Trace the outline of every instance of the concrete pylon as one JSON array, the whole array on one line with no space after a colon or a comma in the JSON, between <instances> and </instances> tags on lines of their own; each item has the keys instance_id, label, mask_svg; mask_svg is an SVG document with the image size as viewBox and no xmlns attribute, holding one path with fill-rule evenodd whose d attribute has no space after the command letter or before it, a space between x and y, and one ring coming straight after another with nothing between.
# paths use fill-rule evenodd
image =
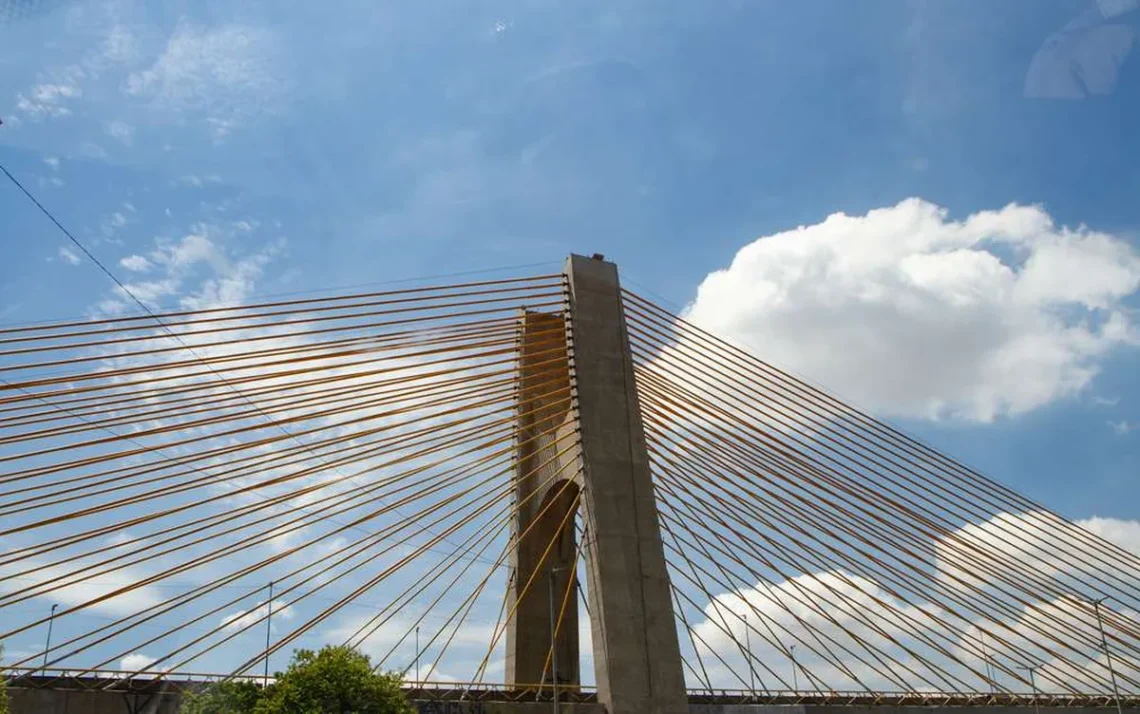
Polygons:
<instances>
[{"instance_id":1,"label":"concrete pylon","mask_svg":"<svg viewBox=\"0 0 1140 714\"><path fill-rule=\"evenodd\" d=\"M671 595L633 373L616 266L601 259L571 256L564 267L570 296L567 317L525 315L520 346L520 380L538 384L548 354L539 346L554 320L566 324L567 376L574 398L567 412L541 412L541 400L520 398L520 415L538 410L547 420L534 424L520 418L521 440L557 423L559 436L578 430L578 448L550 461L546 468L569 467L563 473L575 472L585 530L582 547L588 580L589 612L598 699L610 714L682 714L688 707ZM550 643L549 578L533 577L531 588L508 625L507 682L523 685L536 671L540 677ZM520 595L519 583L536 571L567 566L573 559L573 531L561 534L564 539L541 566L534 554L550 543L571 501L556 505L518 546L509 597ZM578 646L559 637L559 682L577 682ZM550 444L519 449L520 473L525 473L557 452ZM555 593L565 593L566 580L555 578ZM577 638L564 619L561 634Z\"/></svg>"},{"instance_id":2,"label":"concrete pylon","mask_svg":"<svg viewBox=\"0 0 1140 714\"><path fill-rule=\"evenodd\" d=\"M527 311L522 316L518 352L519 366L517 412L519 430L514 502L520 504L512 525L512 540L525 533L512 550L507 609L515 613L507 623L505 672L508 685L529 686L552 683L552 671L546 664L551 642L551 603L562 616L558 641L556 681L561 685L580 683L580 662L578 640L578 593L573 564L577 547L573 518L566 517L580 489L577 464L580 454L573 432L578 429L571 410L571 383L564 316ZM569 601L562 607L568 580L572 579ZM555 545L543 560L547 546L556 538Z\"/></svg>"}]
</instances>

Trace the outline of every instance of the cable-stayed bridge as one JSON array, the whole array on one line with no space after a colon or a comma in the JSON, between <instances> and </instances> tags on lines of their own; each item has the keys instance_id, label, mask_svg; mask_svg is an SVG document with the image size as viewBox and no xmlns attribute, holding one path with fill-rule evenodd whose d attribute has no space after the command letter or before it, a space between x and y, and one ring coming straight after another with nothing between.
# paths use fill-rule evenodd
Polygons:
<instances>
[{"instance_id":1,"label":"cable-stayed bridge","mask_svg":"<svg viewBox=\"0 0 1140 714\"><path fill-rule=\"evenodd\" d=\"M230 306L188 306L182 311L19 326L0 330L0 637L15 711L174 711L178 691L232 676L267 682L295 648L347 643L369 654L377 669L401 671L422 711L544 710L629 712L727 711L731 706L943 706L1132 708L1140 701L1140 559L894 428L620 287L614 264L572 255L561 274Z\"/></svg>"}]
</instances>

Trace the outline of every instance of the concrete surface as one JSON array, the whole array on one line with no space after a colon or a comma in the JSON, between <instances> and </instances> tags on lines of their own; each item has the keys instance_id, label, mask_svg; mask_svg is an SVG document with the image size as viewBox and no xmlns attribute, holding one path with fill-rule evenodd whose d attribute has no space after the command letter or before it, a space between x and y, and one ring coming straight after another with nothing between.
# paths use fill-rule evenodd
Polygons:
<instances>
[{"instance_id":1,"label":"concrete surface","mask_svg":"<svg viewBox=\"0 0 1140 714\"><path fill-rule=\"evenodd\" d=\"M584 466L583 493L586 568L598 700L610 714L681 714L688 709L671 595L636 390L616 266L603 260L571 255L565 269L570 291L570 325L571 367L576 391Z\"/></svg>"}]
</instances>

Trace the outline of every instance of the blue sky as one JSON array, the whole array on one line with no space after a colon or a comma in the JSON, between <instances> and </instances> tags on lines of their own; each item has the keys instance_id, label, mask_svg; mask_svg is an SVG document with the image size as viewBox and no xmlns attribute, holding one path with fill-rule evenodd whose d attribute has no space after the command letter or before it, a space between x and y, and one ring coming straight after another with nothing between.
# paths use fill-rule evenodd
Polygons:
<instances>
[{"instance_id":1,"label":"blue sky","mask_svg":"<svg viewBox=\"0 0 1140 714\"><path fill-rule=\"evenodd\" d=\"M1072 518L1140 519L1140 370L1136 370L1140 171L1140 12L1127 0L914 1L335 3L262 3L10 0L0 14L0 160L110 268L158 308L521 265L529 272L552 272L567 252L602 252L620 264L627 285L680 310L695 300L706 275L729 266L744 246L842 212L857 218L879 208L888 212L870 239L914 198L931 207L931 243L850 277L850 285L796 304L803 260L740 267L731 291L703 309L724 316L724 329L779 365L857 400L953 455ZM957 313L952 292L926 291L915 309L886 301L885 322L869 319L858 286L891 287L895 260L953 252L941 238L979 211L999 212L1010 204L1034 208L1032 236L1005 240L986 234L956 248L991 255L1016 273L1048 242L1085 237L1042 281L1086 286L1012 313L1001 299L981 299ZM11 324L124 310L107 277L79 255L13 186L0 187L0 322ZM892 359L914 367L910 388L883 378L884 367L832 332L802 333L845 316L870 341L900 344ZM1020 339L1066 355L1027 385L1018 370L973 370ZM933 354L919 349L933 324L966 316L957 345ZM823 276L846 260L847 232L820 234ZM760 308L759 284L785 291L778 322ZM831 356L798 360L797 344L829 345ZM990 283L957 274L955 286L984 295ZM1008 321L1051 321L1036 331ZM1069 337L1076 327L1090 332L1080 346Z\"/></svg>"}]
</instances>

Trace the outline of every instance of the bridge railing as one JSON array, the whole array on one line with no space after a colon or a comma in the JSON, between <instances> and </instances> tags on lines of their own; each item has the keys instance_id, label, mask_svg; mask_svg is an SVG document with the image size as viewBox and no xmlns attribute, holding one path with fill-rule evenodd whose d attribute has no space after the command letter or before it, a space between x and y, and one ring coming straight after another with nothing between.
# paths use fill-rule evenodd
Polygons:
<instances>
[{"instance_id":1,"label":"bridge railing","mask_svg":"<svg viewBox=\"0 0 1140 714\"><path fill-rule=\"evenodd\" d=\"M1109 694L1036 693L915 691L883 692L828 690L812 690L798 691L776 690L709 689L689 688L690 703L729 704L801 704L847 706L874 706L879 705L902 706L983 706L1116 707L1116 698ZM1126 694L1119 699L1122 707L1140 708L1140 695Z\"/></svg>"},{"instance_id":2,"label":"bridge railing","mask_svg":"<svg viewBox=\"0 0 1140 714\"><path fill-rule=\"evenodd\" d=\"M981 692L965 693L937 692L880 692L825 690L799 691L689 688L690 703L711 704L758 704L762 705L799 704L842 706L1007 706L1075 708L1114 708L1117 699L1107 694L1089 694ZM229 678L261 684L267 680L258 674L233 677L225 673L102 670L94 671L78 668L0 667L0 673L12 687L51 689L109 690L130 692L199 691L210 684ZM404 682L404 691L411 699L447 701L552 701L554 689L549 685L508 685L503 683L436 681ZM559 684L558 694L561 701L589 703L597 700L594 686ZM1140 708L1140 694L1124 694L1120 700L1121 707Z\"/></svg>"},{"instance_id":3,"label":"bridge railing","mask_svg":"<svg viewBox=\"0 0 1140 714\"><path fill-rule=\"evenodd\" d=\"M80 668L0 667L0 674L11 687L35 689L56 689L103 690L148 693L160 691L199 691L210 684L227 679L252 682L259 685L267 681L263 675L244 675L231 678L230 674L178 671L154 671L92 670ZM552 701L554 689L549 685L508 685L503 683L439 681L404 681L404 691L411 698L420 700L525 701ZM561 701L586 703L596 701L596 690L593 686L560 684L557 692ZM275 681L272 676L267 682Z\"/></svg>"}]
</instances>

